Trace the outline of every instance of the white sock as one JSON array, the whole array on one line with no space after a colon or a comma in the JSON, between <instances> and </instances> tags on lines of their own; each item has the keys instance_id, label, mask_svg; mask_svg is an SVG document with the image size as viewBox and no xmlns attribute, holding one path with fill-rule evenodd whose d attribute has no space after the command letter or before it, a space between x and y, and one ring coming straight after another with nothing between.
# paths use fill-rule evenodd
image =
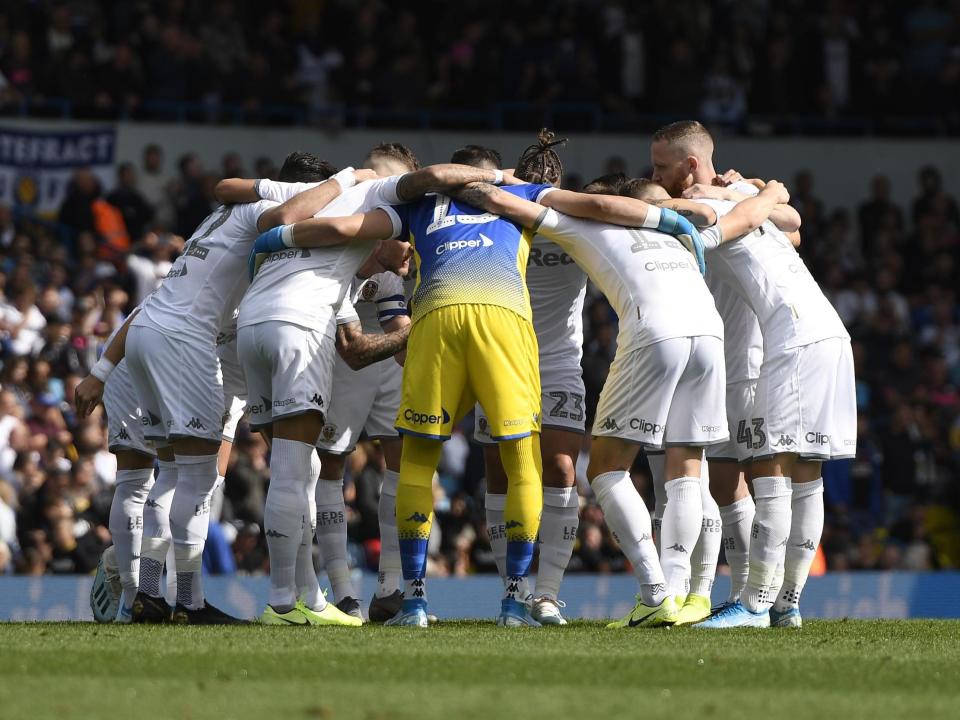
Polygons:
<instances>
[{"instance_id":1,"label":"white sock","mask_svg":"<svg viewBox=\"0 0 960 720\"><path fill-rule=\"evenodd\" d=\"M224 501L224 492L225 476L218 474L215 486L211 496L210 507L210 522L219 523L222 513Z\"/></svg>"},{"instance_id":2,"label":"white sock","mask_svg":"<svg viewBox=\"0 0 960 720\"><path fill-rule=\"evenodd\" d=\"M629 473L621 471L614 471L600 474L592 480L591 485L604 514L606 521L631 564L641 587L641 600L648 605L658 606L666 596L666 583L651 535L650 515L641 497L634 486Z\"/></svg>"},{"instance_id":3,"label":"white sock","mask_svg":"<svg viewBox=\"0 0 960 720\"><path fill-rule=\"evenodd\" d=\"M398 472L387 469L384 473L378 507L378 513L381 543L376 594L377 597L386 597L399 590L402 577L402 570L396 522L396 495L399 476Z\"/></svg>"},{"instance_id":4,"label":"white sock","mask_svg":"<svg viewBox=\"0 0 960 720\"><path fill-rule=\"evenodd\" d=\"M310 483L312 445L294 440L275 438L272 445L270 462L271 478L265 504L264 519L265 533L270 560L270 590L267 602L278 612L286 612L295 605L297 592L296 572L298 555L304 528L311 526L305 515L309 508L307 489Z\"/></svg>"},{"instance_id":5,"label":"white sock","mask_svg":"<svg viewBox=\"0 0 960 720\"><path fill-rule=\"evenodd\" d=\"M153 485L148 493L143 510L143 526L140 557L139 580L139 590L157 599L163 596L160 585L164 564L171 546L172 538L169 516L178 476L176 462L160 460L158 464L158 471ZM172 576L174 569L168 566L167 570Z\"/></svg>"},{"instance_id":6,"label":"white sock","mask_svg":"<svg viewBox=\"0 0 960 720\"><path fill-rule=\"evenodd\" d=\"M753 483L756 509L751 534L748 581L742 597L745 606L752 612L759 612L769 609L773 601L774 581L778 565L783 561L791 523L791 482L789 478L779 476L754 478Z\"/></svg>"},{"instance_id":7,"label":"white sock","mask_svg":"<svg viewBox=\"0 0 960 720\"><path fill-rule=\"evenodd\" d=\"M177 576L176 572L177 568L173 543L171 539L167 546L166 561L166 573L165 592L164 596L168 605L172 607L176 604L177 594ZM142 586L143 566L141 561L141 588Z\"/></svg>"},{"instance_id":8,"label":"white sock","mask_svg":"<svg viewBox=\"0 0 960 720\"><path fill-rule=\"evenodd\" d=\"M823 482L821 477L814 481L805 483L792 483L792 523L785 555L783 582L775 603L775 608L782 612L799 605L799 598L808 576L810 567L815 557L822 533L824 524Z\"/></svg>"},{"instance_id":9,"label":"white sock","mask_svg":"<svg viewBox=\"0 0 960 720\"><path fill-rule=\"evenodd\" d=\"M653 530L654 540L658 555L661 554L662 521L667 501L665 486L665 453L651 453L646 455L651 472L655 498L655 504L653 516Z\"/></svg>"},{"instance_id":10,"label":"white sock","mask_svg":"<svg viewBox=\"0 0 960 720\"><path fill-rule=\"evenodd\" d=\"M322 560L332 587L333 594L337 602L346 597L356 597L353 589L347 555L347 534L346 511L343 493L343 480L333 481L320 479L316 489L316 534Z\"/></svg>"},{"instance_id":11,"label":"white sock","mask_svg":"<svg viewBox=\"0 0 960 720\"><path fill-rule=\"evenodd\" d=\"M505 494L487 492L485 496L485 507L487 531L498 572L502 581L506 580L506 553L507 543L505 529L504 511L506 500Z\"/></svg>"},{"instance_id":12,"label":"white sock","mask_svg":"<svg viewBox=\"0 0 960 720\"><path fill-rule=\"evenodd\" d=\"M690 590L691 564L691 555L699 537L703 518L701 495L701 482L699 477L686 476L665 482L667 501L663 519L660 559L667 584L667 592L671 595L687 595Z\"/></svg>"},{"instance_id":13,"label":"white sock","mask_svg":"<svg viewBox=\"0 0 960 720\"><path fill-rule=\"evenodd\" d=\"M558 488L544 487L543 492L543 506L539 534L539 562L534 594L537 597L548 597L554 600L558 598L560 586L571 557L576 538L579 521L579 500L576 487L566 488Z\"/></svg>"},{"instance_id":14,"label":"white sock","mask_svg":"<svg viewBox=\"0 0 960 720\"><path fill-rule=\"evenodd\" d=\"M407 580L404 581L404 600L418 599L427 602L427 595L425 583L425 578L417 578L419 579Z\"/></svg>"},{"instance_id":15,"label":"white sock","mask_svg":"<svg viewBox=\"0 0 960 720\"><path fill-rule=\"evenodd\" d=\"M321 465L319 457L315 451L311 457L311 479L307 486L308 510L304 517L301 541L297 553L295 577L298 598L302 599L306 606L317 611L322 610L327 604L319 584L313 558L313 547L316 528L315 524L316 512L315 492Z\"/></svg>"},{"instance_id":16,"label":"white sock","mask_svg":"<svg viewBox=\"0 0 960 720\"><path fill-rule=\"evenodd\" d=\"M710 492L707 463L703 462L700 482L703 518L699 537L691 557L691 593L710 598L715 578L722 538L719 507Z\"/></svg>"},{"instance_id":17,"label":"white sock","mask_svg":"<svg viewBox=\"0 0 960 720\"><path fill-rule=\"evenodd\" d=\"M752 496L748 495L743 498L719 509L722 523L722 540L725 556L730 569L731 587L727 601L732 603L739 600L747 581L749 569L749 557L750 539L755 512L755 505Z\"/></svg>"},{"instance_id":18,"label":"white sock","mask_svg":"<svg viewBox=\"0 0 960 720\"><path fill-rule=\"evenodd\" d=\"M152 468L117 471L115 491L110 510L109 525L117 560L122 591L121 608L131 608L138 589L140 558L143 528L143 508L153 481L153 467Z\"/></svg>"},{"instance_id":19,"label":"white sock","mask_svg":"<svg viewBox=\"0 0 960 720\"><path fill-rule=\"evenodd\" d=\"M304 604L313 610L320 611L327 605L319 584L313 561L313 547L315 531L313 525L306 523L310 516L305 515L296 561L295 578L298 597L303 600Z\"/></svg>"},{"instance_id":20,"label":"white sock","mask_svg":"<svg viewBox=\"0 0 960 720\"><path fill-rule=\"evenodd\" d=\"M176 455L178 475L177 484L170 510L170 526L173 539L177 578L177 603L191 610L204 607L204 598L201 574L201 559L209 527L210 499L217 482L217 454L200 456Z\"/></svg>"}]
</instances>

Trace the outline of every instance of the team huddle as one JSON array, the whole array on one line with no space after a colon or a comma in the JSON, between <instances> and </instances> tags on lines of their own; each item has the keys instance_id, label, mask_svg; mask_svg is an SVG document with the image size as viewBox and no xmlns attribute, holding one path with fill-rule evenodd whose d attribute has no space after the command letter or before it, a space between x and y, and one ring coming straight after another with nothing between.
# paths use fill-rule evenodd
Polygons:
<instances>
[{"instance_id":1,"label":"team huddle","mask_svg":"<svg viewBox=\"0 0 960 720\"><path fill-rule=\"evenodd\" d=\"M651 142L652 179L601 176L577 192L559 189L563 166L547 131L506 171L496 150L470 145L455 152L449 164L420 168L411 151L395 143L375 146L360 169L335 170L308 152L288 155L277 180L224 180L216 190L222 205L201 223L162 284L107 342L100 360L77 390L77 410L87 414L103 400L119 474L109 522L114 544L104 553L90 597L98 622L243 623L209 604L203 593L201 561L214 496L224 474L237 424L243 415L270 442L270 483L263 516L270 561L270 594L259 623L361 626L364 615L348 569L343 463L362 435L381 442L386 463L379 508L381 543L377 589L367 608L370 622L428 627L427 550L433 515L433 481L444 440L475 409L475 439L484 445L487 527L503 588L498 625L564 624L560 587L576 541L579 509L575 468L585 432L582 313L588 278L607 298L620 320L616 354L596 408L586 478L639 584L634 610L609 626L800 627L799 601L823 529L822 461L854 455L856 443L854 372L849 334L797 253L800 220L783 185L714 171L712 137L698 122L678 122L659 129ZM652 519L629 470L642 447L653 471L656 501ZM731 571L731 595L717 608L710 600L721 544ZM313 568L314 537L335 596L328 604Z\"/></svg>"}]
</instances>

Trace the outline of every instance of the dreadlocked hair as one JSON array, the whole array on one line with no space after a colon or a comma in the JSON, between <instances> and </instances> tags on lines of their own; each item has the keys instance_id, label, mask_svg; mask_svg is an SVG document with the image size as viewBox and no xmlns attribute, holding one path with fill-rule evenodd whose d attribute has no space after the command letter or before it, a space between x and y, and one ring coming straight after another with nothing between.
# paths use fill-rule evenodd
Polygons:
<instances>
[{"instance_id":1,"label":"dreadlocked hair","mask_svg":"<svg viewBox=\"0 0 960 720\"><path fill-rule=\"evenodd\" d=\"M556 151L551 148L567 143L567 138L554 139L555 133L544 127L538 134L538 142L528 147L522 154L516 166L515 176L523 181L540 184L559 184L562 175L563 165Z\"/></svg>"}]
</instances>

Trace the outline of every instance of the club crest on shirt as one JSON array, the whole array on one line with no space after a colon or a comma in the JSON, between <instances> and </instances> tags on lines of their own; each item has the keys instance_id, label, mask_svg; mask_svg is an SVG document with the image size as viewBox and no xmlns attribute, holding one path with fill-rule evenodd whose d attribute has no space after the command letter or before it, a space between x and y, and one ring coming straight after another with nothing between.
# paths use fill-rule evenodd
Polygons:
<instances>
[{"instance_id":1,"label":"club crest on shirt","mask_svg":"<svg viewBox=\"0 0 960 720\"><path fill-rule=\"evenodd\" d=\"M374 280L368 280L361 286L360 295L361 299L365 301L373 301L376 296L379 289L379 283Z\"/></svg>"}]
</instances>

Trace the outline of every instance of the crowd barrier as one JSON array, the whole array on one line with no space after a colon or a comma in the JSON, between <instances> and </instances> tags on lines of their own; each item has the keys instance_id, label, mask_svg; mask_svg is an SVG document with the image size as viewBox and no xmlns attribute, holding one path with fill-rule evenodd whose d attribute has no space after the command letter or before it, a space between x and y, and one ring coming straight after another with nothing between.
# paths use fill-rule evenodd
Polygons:
<instances>
[{"instance_id":1,"label":"crowd barrier","mask_svg":"<svg viewBox=\"0 0 960 720\"><path fill-rule=\"evenodd\" d=\"M860 572L856 573L832 573L810 579L803 595L802 611L805 618L960 618L960 572L917 573L903 572ZM32 577L0 576L0 621L55 620L92 620L88 599L92 576L52 576ZM630 610L638 586L630 575L572 575L564 580L562 591L566 617L596 619L622 616ZM502 587L497 576L473 576L464 578L429 578L428 593L431 611L441 618L491 619L498 611ZM204 579L204 587L210 602L237 616L253 618L266 604L269 582L264 576L213 576ZM376 575L356 573L355 581L365 607L375 587ZM716 603L726 598L730 578L719 577L712 597Z\"/></svg>"}]
</instances>

